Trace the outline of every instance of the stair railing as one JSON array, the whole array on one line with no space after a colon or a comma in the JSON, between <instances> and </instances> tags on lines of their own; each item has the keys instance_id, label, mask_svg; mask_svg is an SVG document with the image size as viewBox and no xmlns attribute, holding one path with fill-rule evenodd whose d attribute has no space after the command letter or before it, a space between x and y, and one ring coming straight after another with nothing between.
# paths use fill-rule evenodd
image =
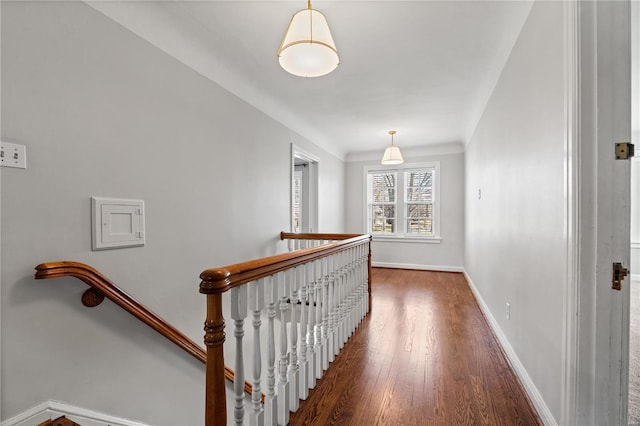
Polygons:
<instances>
[{"instance_id":1,"label":"stair railing","mask_svg":"<svg viewBox=\"0 0 640 426\"><path fill-rule=\"evenodd\" d=\"M205 424L209 426L227 425L226 393L223 346L225 339L225 320L223 316L223 294L229 291L230 317L232 322L235 351L234 367L236 378L233 395L233 424L284 425L288 423L290 411L297 411L300 399L304 399L338 353L369 309L370 245L370 235L340 234L297 234L281 233L281 239L308 241L322 241L326 244L303 243L308 247L282 254L219 268L207 269L201 273L200 292L207 295L207 315L205 323L205 344L207 348ZM236 384L245 381L243 343L245 333L244 323L247 316L251 318L253 341L250 358L253 393L247 410L242 388ZM266 318L267 343L264 357L261 339L262 318ZM265 390L264 406L258 403L258 395L264 384ZM280 325L276 330L276 316Z\"/></svg>"},{"instance_id":2,"label":"stair railing","mask_svg":"<svg viewBox=\"0 0 640 426\"><path fill-rule=\"evenodd\" d=\"M83 294L81 300L86 307L97 307L106 297L110 300L172 342L202 363L206 363L206 351L198 344L133 298L117 286L104 275L94 268L84 263L69 261L43 263L35 267L35 279L45 279L61 277L74 277L82 281L90 287ZM224 366L224 376L227 380L234 381L235 375L233 370ZM245 382L243 388L249 395L254 391L249 383Z\"/></svg>"}]
</instances>

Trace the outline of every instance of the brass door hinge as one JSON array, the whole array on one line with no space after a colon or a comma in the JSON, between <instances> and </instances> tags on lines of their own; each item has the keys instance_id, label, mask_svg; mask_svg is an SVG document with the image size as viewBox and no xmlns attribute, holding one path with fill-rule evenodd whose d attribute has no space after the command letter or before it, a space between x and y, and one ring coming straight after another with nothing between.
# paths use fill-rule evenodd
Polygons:
<instances>
[{"instance_id":1,"label":"brass door hinge","mask_svg":"<svg viewBox=\"0 0 640 426\"><path fill-rule=\"evenodd\" d=\"M621 263L613 263L613 269L612 288L615 290L622 290L622 282L628 274L628 270L623 267Z\"/></svg>"},{"instance_id":2,"label":"brass door hinge","mask_svg":"<svg viewBox=\"0 0 640 426\"><path fill-rule=\"evenodd\" d=\"M623 143L615 143L615 158L618 160L624 159L628 159L634 157L634 145L630 143L627 142Z\"/></svg>"}]
</instances>

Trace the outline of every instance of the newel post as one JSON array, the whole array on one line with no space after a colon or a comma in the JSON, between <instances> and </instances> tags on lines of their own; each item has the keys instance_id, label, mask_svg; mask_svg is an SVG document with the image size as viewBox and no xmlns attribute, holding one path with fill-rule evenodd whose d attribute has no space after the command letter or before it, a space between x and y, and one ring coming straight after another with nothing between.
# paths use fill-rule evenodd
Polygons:
<instances>
[{"instance_id":1,"label":"newel post","mask_svg":"<svg viewBox=\"0 0 640 426\"><path fill-rule=\"evenodd\" d=\"M227 421L225 377L224 374L224 365L223 344L225 340L224 325L224 321L222 313L222 294L207 294L207 316L204 327L205 333L204 340L207 351L206 371L205 422L205 426L211 426L226 425Z\"/></svg>"},{"instance_id":2,"label":"newel post","mask_svg":"<svg viewBox=\"0 0 640 426\"><path fill-rule=\"evenodd\" d=\"M199 276L203 280L200 285L200 292L207 295L207 314L204 326L204 340L207 355L206 364L205 420L205 426L226 426L227 422L225 370L223 347L225 339L225 326L222 307L222 293L226 290L224 282L225 274L220 271L206 270Z\"/></svg>"}]
</instances>

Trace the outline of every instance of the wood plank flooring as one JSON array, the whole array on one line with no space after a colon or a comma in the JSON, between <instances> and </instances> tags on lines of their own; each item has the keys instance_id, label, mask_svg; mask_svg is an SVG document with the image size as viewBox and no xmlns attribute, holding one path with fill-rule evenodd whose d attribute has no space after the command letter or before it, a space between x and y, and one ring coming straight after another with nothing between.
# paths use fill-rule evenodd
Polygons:
<instances>
[{"instance_id":1,"label":"wood plank flooring","mask_svg":"<svg viewBox=\"0 0 640 426\"><path fill-rule=\"evenodd\" d=\"M290 420L291 425L537 425L542 424L509 366L495 338L485 320L462 274L374 268L372 283L372 309L342 350L339 356Z\"/></svg>"}]
</instances>

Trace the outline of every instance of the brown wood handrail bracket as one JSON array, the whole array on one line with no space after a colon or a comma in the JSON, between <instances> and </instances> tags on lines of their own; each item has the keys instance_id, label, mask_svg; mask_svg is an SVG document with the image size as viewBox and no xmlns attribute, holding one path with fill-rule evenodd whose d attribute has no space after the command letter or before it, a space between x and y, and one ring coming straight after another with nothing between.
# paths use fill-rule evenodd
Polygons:
<instances>
[{"instance_id":1,"label":"brown wood handrail bracket","mask_svg":"<svg viewBox=\"0 0 640 426\"><path fill-rule=\"evenodd\" d=\"M64 276L75 277L91 287L83 293L82 304L88 307L94 307L100 304L105 297L112 301L126 311L143 322L195 358L201 362L206 364L206 351L199 345L112 283L109 279L94 268L83 263L68 261L42 263L36 267L35 279L42 279L55 278ZM224 365L224 377L228 380L233 381L235 375L233 370ZM245 382L245 391L249 394L253 393L251 383Z\"/></svg>"}]
</instances>

